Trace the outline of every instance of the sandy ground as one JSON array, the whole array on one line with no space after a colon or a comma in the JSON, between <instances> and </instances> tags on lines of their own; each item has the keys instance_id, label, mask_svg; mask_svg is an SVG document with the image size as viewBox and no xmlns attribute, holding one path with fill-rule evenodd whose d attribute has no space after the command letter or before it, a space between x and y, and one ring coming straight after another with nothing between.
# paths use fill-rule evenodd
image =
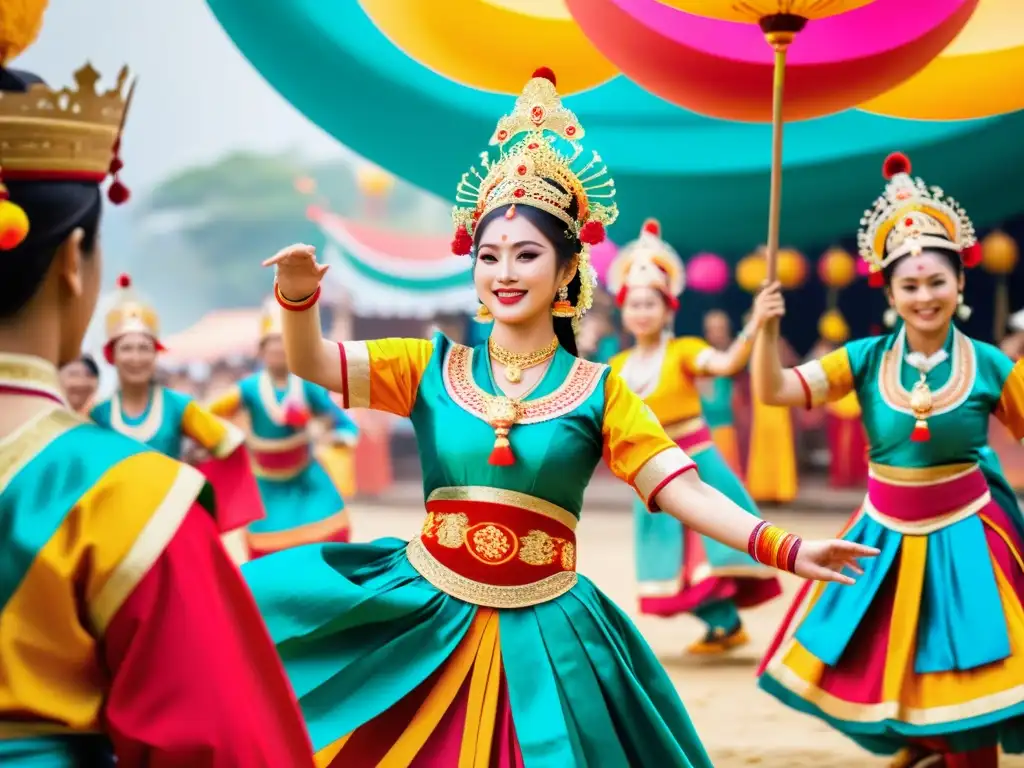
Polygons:
<instances>
[{"instance_id":1,"label":"sandy ground","mask_svg":"<svg viewBox=\"0 0 1024 768\"><path fill-rule=\"evenodd\" d=\"M744 614L752 643L717 661L689 659L682 649L701 634L701 623L687 617L672 619L638 618L635 611L631 515L599 511L586 516L579 530L580 568L631 615L669 671L717 768L752 766L763 768L862 768L887 765L887 761L876 759L818 721L787 709L755 687L754 674L761 656L789 603L784 598ZM410 507L401 510L352 504L356 540L367 540L383 536L409 537L418 532L423 513ZM831 536L845 521L848 515L791 513L779 510L770 514L773 521L806 536ZM1003 758L1004 768L1024 768L1024 757ZM798 580L785 576L786 595L794 594Z\"/></svg>"}]
</instances>

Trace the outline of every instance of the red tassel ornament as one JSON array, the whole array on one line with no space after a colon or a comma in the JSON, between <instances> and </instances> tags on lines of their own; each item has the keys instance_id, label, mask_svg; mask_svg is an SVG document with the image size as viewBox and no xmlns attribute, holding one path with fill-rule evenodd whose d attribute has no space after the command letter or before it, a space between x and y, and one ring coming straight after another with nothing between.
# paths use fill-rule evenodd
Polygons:
<instances>
[{"instance_id":1,"label":"red tassel ornament","mask_svg":"<svg viewBox=\"0 0 1024 768\"><path fill-rule=\"evenodd\" d=\"M460 225L457 229L451 245L452 254L463 256L468 255L472 252L473 240L464 224Z\"/></svg>"},{"instance_id":2,"label":"red tassel ornament","mask_svg":"<svg viewBox=\"0 0 1024 768\"><path fill-rule=\"evenodd\" d=\"M508 438L510 430L519 418L517 403L508 397L495 397L488 400L486 408L487 422L494 431L495 439L488 463L493 466L510 466L515 464L515 457Z\"/></svg>"},{"instance_id":3,"label":"red tassel ornament","mask_svg":"<svg viewBox=\"0 0 1024 768\"><path fill-rule=\"evenodd\" d=\"M548 80L553 86L557 86L557 82L555 74L552 69L545 67L540 67L534 71L532 77L535 78L540 78Z\"/></svg>"},{"instance_id":4,"label":"red tassel ornament","mask_svg":"<svg viewBox=\"0 0 1024 768\"><path fill-rule=\"evenodd\" d=\"M589 245L597 245L605 240L606 234L604 226L599 221L591 220L586 222L580 230L579 239L581 242Z\"/></svg>"},{"instance_id":5,"label":"red tassel ornament","mask_svg":"<svg viewBox=\"0 0 1024 768\"><path fill-rule=\"evenodd\" d=\"M497 438L489 458L488 463L493 466L511 466L515 464L515 458L510 445L509 441L506 436L505 438Z\"/></svg>"},{"instance_id":6,"label":"red tassel ornament","mask_svg":"<svg viewBox=\"0 0 1024 768\"><path fill-rule=\"evenodd\" d=\"M930 430L927 421L919 418L915 423L910 439L911 441L916 443L927 442L930 440Z\"/></svg>"},{"instance_id":7,"label":"red tassel ornament","mask_svg":"<svg viewBox=\"0 0 1024 768\"><path fill-rule=\"evenodd\" d=\"M969 268L973 268L981 264L983 255L980 243L975 243L962 252L961 257L964 267Z\"/></svg>"},{"instance_id":8,"label":"red tassel ornament","mask_svg":"<svg viewBox=\"0 0 1024 768\"><path fill-rule=\"evenodd\" d=\"M902 173L910 174L912 167L909 158L904 154L900 152L893 152L885 160L883 164L883 176L886 180L890 180L896 175Z\"/></svg>"}]
</instances>

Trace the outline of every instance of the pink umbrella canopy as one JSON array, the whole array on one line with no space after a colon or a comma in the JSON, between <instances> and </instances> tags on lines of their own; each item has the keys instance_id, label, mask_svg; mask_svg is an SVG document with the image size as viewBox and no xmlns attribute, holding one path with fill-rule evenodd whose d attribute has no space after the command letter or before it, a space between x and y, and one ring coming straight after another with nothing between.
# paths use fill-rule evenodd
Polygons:
<instances>
[{"instance_id":1,"label":"pink umbrella canopy","mask_svg":"<svg viewBox=\"0 0 1024 768\"><path fill-rule=\"evenodd\" d=\"M601 52L635 82L671 102L702 114L730 120L759 122L771 120L774 55L759 26L694 15L654 0L565 0L575 20ZM929 0L925 3L908 3L903 0L877 0L844 13L810 21L789 48L786 66L786 92L782 115L785 120L809 119L835 113L880 95L920 71L950 43L969 20L980 0ZM695 8L709 5L688 0L670 0L676 4Z\"/></svg>"}]
</instances>

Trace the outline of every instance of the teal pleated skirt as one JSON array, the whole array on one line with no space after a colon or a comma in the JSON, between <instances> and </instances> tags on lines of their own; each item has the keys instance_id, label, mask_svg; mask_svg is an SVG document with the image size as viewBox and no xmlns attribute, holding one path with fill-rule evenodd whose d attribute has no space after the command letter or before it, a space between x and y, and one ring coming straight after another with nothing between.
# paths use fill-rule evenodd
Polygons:
<instances>
[{"instance_id":1,"label":"teal pleated skirt","mask_svg":"<svg viewBox=\"0 0 1024 768\"><path fill-rule=\"evenodd\" d=\"M370 544L314 544L280 552L246 564L242 569L267 623L299 701L321 766L353 768L383 764L394 766L496 766L500 768L636 767L711 768L711 763L668 675L629 618L585 578L555 600L528 608L504 610L479 607L444 594L420 576L407 559L404 540L382 539Z\"/></svg>"}]
</instances>

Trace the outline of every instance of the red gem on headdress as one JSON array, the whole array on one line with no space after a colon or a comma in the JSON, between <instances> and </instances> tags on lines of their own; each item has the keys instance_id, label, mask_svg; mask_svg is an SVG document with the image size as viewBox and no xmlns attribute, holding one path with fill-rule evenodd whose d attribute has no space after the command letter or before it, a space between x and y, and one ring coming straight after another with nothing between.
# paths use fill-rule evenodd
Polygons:
<instances>
[{"instance_id":1,"label":"red gem on headdress","mask_svg":"<svg viewBox=\"0 0 1024 768\"><path fill-rule=\"evenodd\" d=\"M522 164L517 167L516 171L519 175L524 176L526 175L528 170L526 164Z\"/></svg>"},{"instance_id":2,"label":"red gem on headdress","mask_svg":"<svg viewBox=\"0 0 1024 768\"><path fill-rule=\"evenodd\" d=\"M500 141L504 141L508 136L508 130L502 129L497 132L497 139Z\"/></svg>"},{"instance_id":3,"label":"red gem on headdress","mask_svg":"<svg viewBox=\"0 0 1024 768\"><path fill-rule=\"evenodd\" d=\"M868 277L868 283L871 288L881 288L884 284L884 277L881 271L872 271Z\"/></svg>"},{"instance_id":4,"label":"red gem on headdress","mask_svg":"<svg viewBox=\"0 0 1024 768\"><path fill-rule=\"evenodd\" d=\"M117 286L124 289L130 287L131 283L131 277L126 273L121 273L117 279Z\"/></svg>"},{"instance_id":5,"label":"red gem on headdress","mask_svg":"<svg viewBox=\"0 0 1024 768\"><path fill-rule=\"evenodd\" d=\"M539 144L536 142L532 142L527 145L528 150L535 150L539 148Z\"/></svg>"},{"instance_id":6,"label":"red gem on headdress","mask_svg":"<svg viewBox=\"0 0 1024 768\"><path fill-rule=\"evenodd\" d=\"M577 131L576 127L574 125L570 125L565 128L565 134L570 137L574 136Z\"/></svg>"},{"instance_id":7,"label":"red gem on headdress","mask_svg":"<svg viewBox=\"0 0 1024 768\"><path fill-rule=\"evenodd\" d=\"M472 238L464 225L460 225L457 229L453 240L451 246L452 253L456 255L467 255L471 253L473 242Z\"/></svg>"},{"instance_id":8,"label":"red gem on headdress","mask_svg":"<svg viewBox=\"0 0 1024 768\"><path fill-rule=\"evenodd\" d=\"M522 198L525 194L525 190L522 188L518 188L513 191L513 195L517 198Z\"/></svg>"},{"instance_id":9,"label":"red gem on headdress","mask_svg":"<svg viewBox=\"0 0 1024 768\"><path fill-rule=\"evenodd\" d=\"M586 221L580 231L579 238L581 242L590 245L596 245L604 241L606 235L604 226L596 220Z\"/></svg>"},{"instance_id":10,"label":"red gem on headdress","mask_svg":"<svg viewBox=\"0 0 1024 768\"><path fill-rule=\"evenodd\" d=\"M656 236L661 236L661 229L660 224L657 219L650 218L645 221L643 225L643 231Z\"/></svg>"},{"instance_id":11,"label":"red gem on headdress","mask_svg":"<svg viewBox=\"0 0 1024 768\"><path fill-rule=\"evenodd\" d=\"M542 78L548 80L553 85L557 85L555 73L549 67L540 67L534 71L532 77L535 78Z\"/></svg>"},{"instance_id":12,"label":"red gem on headdress","mask_svg":"<svg viewBox=\"0 0 1024 768\"><path fill-rule=\"evenodd\" d=\"M531 120L536 124L541 123L544 119L545 113L543 108L539 105L535 105L531 110Z\"/></svg>"},{"instance_id":13,"label":"red gem on headdress","mask_svg":"<svg viewBox=\"0 0 1024 768\"><path fill-rule=\"evenodd\" d=\"M905 226L909 227L913 225L914 221L911 217L905 217L904 222Z\"/></svg>"},{"instance_id":14,"label":"red gem on headdress","mask_svg":"<svg viewBox=\"0 0 1024 768\"><path fill-rule=\"evenodd\" d=\"M968 268L972 268L978 266L982 261L982 249L980 243L976 243L963 251L961 256L963 265Z\"/></svg>"},{"instance_id":15,"label":"red gem on headdress","mask_svg":"<svg viewBox=\"0 0 1024 768\"><path fill-rule=\"evenodd\" d=\"M883 176L887 181L897 174L904 173L911 173L911 164L909 159L905 154L898 152L894 152L887 157L883 164Z\"/></svg>"}]
</instances>

